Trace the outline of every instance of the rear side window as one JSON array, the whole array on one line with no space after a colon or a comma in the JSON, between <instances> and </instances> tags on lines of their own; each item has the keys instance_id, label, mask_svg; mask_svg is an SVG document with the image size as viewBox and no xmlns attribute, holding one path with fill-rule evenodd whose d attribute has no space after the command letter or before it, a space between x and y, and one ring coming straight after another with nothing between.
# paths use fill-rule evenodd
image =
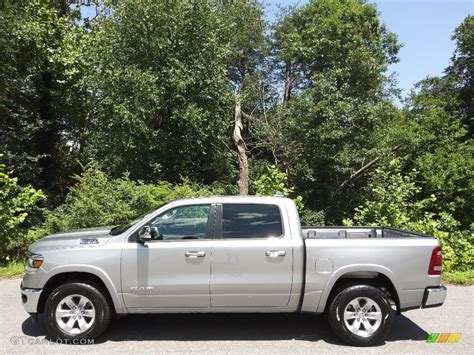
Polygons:
<instances>
[{"instance_id":1,"label":"rear side window","mask_svg":"<svg viewBox=\"0 0 474 355\"><path fill-rule=\"evenodd\" d=\"M280 210L276 205L254 204L223 204L222 232L222 238L260 238L279 237L283 234Z\"/></svg>"}]
</instances>

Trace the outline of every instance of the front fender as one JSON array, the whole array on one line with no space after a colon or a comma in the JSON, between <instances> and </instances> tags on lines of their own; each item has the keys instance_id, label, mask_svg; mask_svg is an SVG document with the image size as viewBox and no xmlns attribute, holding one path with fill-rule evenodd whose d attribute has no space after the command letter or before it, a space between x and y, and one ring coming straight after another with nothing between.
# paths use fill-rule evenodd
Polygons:
<instances>
[{"instance_id":1,"label":"front fender","mask_svg":"<svg viewBox=\"0 0 474 355\"><path fill-rule=\"evenodd\" d=\"M99 278L105 286L111 297L116 313L126 313L126 310L123 304L121 297L119 297L118 291L113 281L105 271L98 267L90 265L78 264L70 264L66 266L58 266L48 271L48 273L44 275L43 284L44 285L50 280L54 277L60 274L75 273L81 273L90 274L95 276Z\"/></svg>"}]
</instances>

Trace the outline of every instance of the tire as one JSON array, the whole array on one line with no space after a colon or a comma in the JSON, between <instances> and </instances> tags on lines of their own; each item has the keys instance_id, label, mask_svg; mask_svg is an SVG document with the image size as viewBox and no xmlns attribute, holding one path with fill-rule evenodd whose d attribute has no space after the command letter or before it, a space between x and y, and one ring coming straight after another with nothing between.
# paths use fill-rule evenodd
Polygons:
<instances>
[{"instance_id":1,"label":"tire","mask_svg":"<svg viewBox=\"0 0 474 355\"><path fill-rule=\"evenodd\" d=\"M110 305L102 290L98 285L78 281L61 285L51 292L45 304L44 319L47 332L50 337L74 344L81 344L76 341L83 339L93 340L100 336L107 328L112 317L112 310Z\"/></svg>"},{"instance_id":2,"label":"tire","mask_svg":"<svg viewBox=\"0 0 474 355\"><path fill-rule=\"evenodd\" d=\"M390 302L380 289L372 286L364 285L356 285L344 289L335 296L330 304L328 311L329 322L332 329L339 339L348 344L358 346L367 346L379 344L384 340L390 331L395 313L390 304Z\"/></svg>"}]
</instances>

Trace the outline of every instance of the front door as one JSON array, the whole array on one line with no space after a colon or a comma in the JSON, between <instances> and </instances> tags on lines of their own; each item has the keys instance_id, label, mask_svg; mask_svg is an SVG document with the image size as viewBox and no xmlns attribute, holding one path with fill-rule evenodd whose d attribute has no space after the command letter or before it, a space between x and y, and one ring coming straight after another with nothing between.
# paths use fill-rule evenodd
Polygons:
<instances>
[{"instance_id":1,"label":"front door","mask_svg":"<svg viewBox=\"0 0 474 355\"><path fill-rule=\"evenodd\" d=\"M225 204L218 205L215 236L212 252L211 289L211 307L221 308L236 307L285 307L289 302L292 284L293 264L292 244L290 232L284 228L284 216L277 205L265 204Z\"/></svg>"},{"instance_id":2,"label":"front door","mask_svg":"<svg viewBox=\"0 0 474 355\"><path fill-rule=\"evenodd\" d=\"M212 219L209 217L214 215L211 211L214 207L209 204L201 204L172 207L146 224L154 231L154 240L144 243L135 242L133 236L126 244L123 250L121 270L123 299L126 306L129 310L144 311L162 308L198 308L210 306L209 282L210 278Z\"/></svg>"}]
</instances>

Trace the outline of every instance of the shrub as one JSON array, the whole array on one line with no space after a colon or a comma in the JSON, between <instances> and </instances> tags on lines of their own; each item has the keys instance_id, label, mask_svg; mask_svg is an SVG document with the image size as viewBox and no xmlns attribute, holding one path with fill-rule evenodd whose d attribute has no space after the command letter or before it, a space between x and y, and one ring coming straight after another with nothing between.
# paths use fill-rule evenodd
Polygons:
<instances>
[{"instance_id":1,"label":"shrub","mask_svg":"<svg viewBox=\"0 0 474 355\"><path fill-rule=\"evenodd\" d=\"M195 184L185 180L181 184L173 185L167 182L160 181L155 184L146 184L140 181L131 181L127 174L117 179L111 179L102 171L94 165L88 165L81 176L76 176L77 184L72 187L66 198L65 203L53 211L48 213L43 229L43 234L69 230L101 226L109 226L127 223L138 216L167 202L180 198L204 196L215 194L220 194L221 190Z\"/></svg>"},{"instance_id":2,"label":"shrub","mask_svg":"<svg viewBox=\"0 0 474 355\"><path fill-rule=\"evenodd\" d=\"M4 263L19 256L26 247L35 238L35 232L32 227L40 217L42 210L38 205L45 197L41 191L35 189L30 186L19 186L17 178L10 177L4 164L0 163L0 263ZM4 156L0 153L0 159Z\"/></svg>"},{"instance_id":3,"label":"shrub","mask_svg":"<svg viewBox=\"0 0 474 355\"><path fill-rule=\"evenodd\" d=\"M368 186L369 199L355 209L354 218L343 221L347 225L378 225L415 231L432 235L438 238L443 248L443 266L446 271L463 271L472 270L474 261L474 243L472 231L459 231L460 223L455 220L450 213L445 211L437 213L430 212L435 209L436 196L431 196L425 199L416 199L421 190L416 183L417 172L413 170L403 177L401 173L401 166L399 160L393 160L385 168L376 169Z\"/></svg>"},{"instance_id":4,"label":"shrub","mask_svg":"<svg viewBox=\"0 0 474 355\"><path fill-rule=\"evenodd\" d=\"M288 181L287 174L280 171L275 165L267 166L265 171L255 182L256 191L256 195L267 196L272 196L277 193L281 193L285 196L291 196L294 192L294 188L288 186ZM294 200L297 206L299 211L303 211L304 205L301 196L297 196Z\"/></svg>"},{"instance_id":5,"label":"shrub","mask_svg":"<svg viewBox=\"0 0 474 355\"><path fill-rule=\"evenodd\" d=\"M324 211L320 211L305 209L303 209L300 213L300 217L302 225L311 226L324 226L325 224L325 218L326 216Z\"/></svg>"}]
</instances>

